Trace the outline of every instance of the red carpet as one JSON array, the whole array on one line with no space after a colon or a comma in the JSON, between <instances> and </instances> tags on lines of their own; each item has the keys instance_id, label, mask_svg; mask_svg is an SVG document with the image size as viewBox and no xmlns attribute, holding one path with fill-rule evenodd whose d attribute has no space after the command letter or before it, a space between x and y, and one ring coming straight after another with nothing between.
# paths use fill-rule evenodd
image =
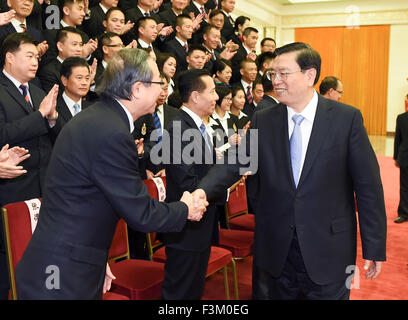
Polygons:
<instances>
[{"instance_id":1,"label":"red carpet","mask_svg":"<svg viewBox=\"0 0 408 320\"><path fill-rule=\"evenodd\" d=\"M397 211L399 199L399 170L395 167L393 159L390 157L379 156L378 159L380 166L385 198L388 228L387 237L387 260L383 265L381 274L376 280L365 280L364 262L361 255L361 244L358 240L358 248L357 265L360 271L359 284L359 289L351 289L351 300L404 300L408 298L408 222L396 225L393 221L397 216ZM247 300L251 298L252 258L237 262L237 272L238 276L240 300ZM204 291L203 299L208 300L221 300L225 299L223 273L218 273L207 279ZM230 298L234 299L233 283L232 272L229 273Z\"/></svg>"}]
</instances>

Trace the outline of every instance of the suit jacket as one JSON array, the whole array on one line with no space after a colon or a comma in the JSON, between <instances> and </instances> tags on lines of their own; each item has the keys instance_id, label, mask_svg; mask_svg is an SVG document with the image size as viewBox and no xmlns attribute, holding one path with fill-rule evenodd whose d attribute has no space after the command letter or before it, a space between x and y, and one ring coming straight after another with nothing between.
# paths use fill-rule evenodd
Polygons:
<instances>
[{"instance_id":1,"label":"suit jacket","mask_svg":"<svg viewBox=\"0 0 408 320\"><path fill-rule=\"evenodd\" d=\"M273 108L267 108L254 114L251 127L258 130L258 169L254 177L258 180L258 188L254 197L257 201L256 214L254 261L256 265L266 270L274 277L279 277L286 261L295 230L308 275L316 284L323 285L344 280L346 267L356 263L357 227L355 200L356 196L364 259L383 261L386 257L386 220L383 190L377 160L368 138L360 111L352 107L319 96L317 109L305 159L298 186L294 184L290 160L287 109L285 105L280 104ZM206 191L209 201L217 196L217 190L235 179L239 164L215 168L199 185Z\"/></svg>"},{"instance_id":2,"label":"suit jacket","mask_svg":"<svg viewBox=\"0 0 408 320\"><path fill-rule=\"evenodd\" d=\"M54 84L58 84L59 86L59 91L62 92L63 90L63 86L60 77L60 70L61 72L62 63L56 58L54 58L47 64L41 67L38 72L38 78L40 79L42 87L43 90L48 93L54 85Z\"/></svg>"},{"instance_id":3,"label":"suit jacket","mask_svg":"<svg viewBox=\"0 0 408 320\"><path fill-rule=\"evenodd\" d=\"M91 10L91 14L90 18L86 20L84 18L83 22L83 26L87 33L89 37L94 38L101 34L105 31L105 27L103 26L103 22L105 18L105 14L103 10L99 4L89 9Z\"/></svg>"},{"instance_id":4,"label":"suit jacket","mask_svg":"<svg viewBox=\"0 0 408 320\"><path fill-rule=\"evenodd\" d=\"M241 62L246 59L246 58L248 54L244 47L240 46L237 52L231 60L232 68L232 76L229 83L233 83L238 82L241 80L240 67Z\"/></svg>"},{"instance_id":5,"label":"suit jacket","mask_svg":"<svg viewBox=\"0 0 408 320\"><path fill-rule=\"evenodd\" d=\"M247 89L243 86L241 81L235 83L231 86L237 86L241 87L245 94L245 103L244 107L243 112L248 116L249 120L251 119L253 114L257 108L253 102L251 103L249 103L249 102L246 95L247 91ZM253 91L253 83L252 82L251 87L252 93Z\"/></svg>"},{"instance_id":6,"label":"suit jacket","mask_svg":"<svg viewBox=\"0 0 408 320\"><path fill-rule=\"evenodd\" d=\"M224 16L224 23L223 27L221 31L221 35L228 41L231 40L234 33L234 26L230 21L227 15L223 12Z\"/></svg>"},{"instance_id":7,"label":"suit jacket","mask_svg":"<svg viewBox=\"0 0 408 320\"><path fill-rule=\"evenodd\" d=\"M27 22L27 28L26 33L33 37L39 43L45 40L45 39L42 33L37 29ZM2 44L6 36L10 34L18 32L16 30L10 22L9 24L1 26L0 27L0 44Z\"/></svg>"},{"instance_id":8,"label":"suit jacket","mask_svg":"<svg viewBox=\"0 0 408 320\"><path fill-rule=\"evenodd\" d=\"M61 94L60 94L57 99L57 104L56 109L61 119L62 125L64 125L73 118L72 114L67 105ZM81 103L81 108L82 106L81 112L85 109L91 104L87 100L83 100Z\"/></svg>"},{"instance_id":9,"label":"suit jacket","mask_svg":"<svg viewBox=\"0 0 408 320\"><path fill-rule=\"evenodd\" d=\"M108 253L118 220L122 217L131 228L142 232L163 231L180 231L185 223L188 212L187 206L181 202L165 204L151 199L138 174L138 157L135 143L131 137L128 116L116 100L103 100L86 109L73 118L64 128L56 143L50 163L39 220L30 242L22 258L16 268L16 282L19 299L101 299ZM59 266L60 290L48 290L44 284L44 273L48 265Z\"/></svg>"},{"instance_id":10,"label":"suit jacket","mask_svg":"<svg viewBox=\"0 0 408 320\"><path fill-rule=\"evenodd\" d=\"M265 94L263 97L263 98L256 107L255 112L256 112L265 108L272 107L278 104L274 99L269 96L270 95Z\"/></svg>"},{"instance_id":11,"label":"suit jacket","mask_svg":"<svg viewBox=\"0 0 408 320\"><path fill-rule=\"evenodd\" d=\"M19 177L12 179L0 179L0 205L8 203L26 200L42 196L44 187L44 183L46 172L52 149L52 143L61 128L61 123L59 119L56 125L51 129L48 124L48 121L44 119L38 109L41 102L45 95L41 89L30 83L29 88L31 98L35 111L25 100L22 94L12 82L1 72L0 77L0 145L10 144L10 148L15 146L19 146L28 149L31 156L20 164L27 170L27 173Z\"/></svg>"},{"instance_id":12,"label":"suit jacket","mask_svg":"<svg viewBox=\"0 0 408 320\"><path fill-rule=\"evenodd\" d=\"M199 129L197 127L194 121L184 110L180 110L179 116L173 120L173 125L169 128L170 142L170 164L165 164L167 183L167 188L166 201L171 202L185 191L193 192L197 187L199 182L208 172L212 165L206 163L206 159L211 161L213 157L207 158L204 150L208 149ZM190 223L188 221L182 231L178 233L167 233L162 235L165 244L172 248L190 251L201 252L209 248L212 242L216 240L218 235L218 218L216 215L216 207L214 203L211 203L202 219L198 222ZM195 153L195 158L203 164L187 164L182 160L177 162L176 153L182 155L184 148L192 144L200 154ZM190 134L188 141L181 141L181 138L186 131L194 129L196 134L193 139ZM178 143L181 142L181 153L173 152L175 147L174 143ZM162 143L167 144L164 139Z\"/></svg>"},{"instance_id":13,"label":"suit jacket","mask_svg":"<svg viewBox=\"0 0 408 320\"><path fill-rule=\"evenodd\" d=\"M177 64L177 73L187 70L188 66L188 64L186 60L187 56L185 49L175 38L171 40L164 43L162 52L171 53L175 55L176 56Z\"/></svg>"},{"instance_id":14,"label":"suit jacket","mask_svg":"<svg viewBox=\"0 0 408 320\"><path fill-rule=\"evenodd\" d=\"M398 115L396 122L396 128L394 144L394 153L393 158L398 161L400 167L408 167L408 113L406 112Z\"/></svg>"}]
</instances>

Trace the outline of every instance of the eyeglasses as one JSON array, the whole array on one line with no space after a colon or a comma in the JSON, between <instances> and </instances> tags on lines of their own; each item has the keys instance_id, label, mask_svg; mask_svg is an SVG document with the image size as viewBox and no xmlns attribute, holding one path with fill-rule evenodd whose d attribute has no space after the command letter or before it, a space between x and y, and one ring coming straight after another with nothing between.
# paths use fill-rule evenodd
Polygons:
<instances>
[{"instance_id":1,"label":"eyeglasses","mask_svg":"<svg viewBox=\"0 0 408 320\"><path fill-rule=\"evenodd\" d=\"M266 78L267 76L268 80L273 81L277 76L279 80L287 80L288 76L295 73L302 72L304 71L302 70L301 70L290 72L283 72L271 71L271 70L266 72Z\"/></svg>"},{"instance_id":2,"label":"eyeglasses","mask_svg":"<svg viewBox=\"0 0 408 320\"><path fill-rule=\"evenodd\" d=\"M337 89L333 89L341 95L343 95L343 92L345 91L338 91Z\"/></svg>"},{"instance_id":3,"label":"eyeglasses","mask_svg":"<svg viewBox=\"0 0 408 320\"><path fill-rule=\"evenodd\" d=\"M138 82L153 84L159 84L161 88L164 88L165 84L165 82L159 81L140 81Z\"/></svg>"}]
</instances>

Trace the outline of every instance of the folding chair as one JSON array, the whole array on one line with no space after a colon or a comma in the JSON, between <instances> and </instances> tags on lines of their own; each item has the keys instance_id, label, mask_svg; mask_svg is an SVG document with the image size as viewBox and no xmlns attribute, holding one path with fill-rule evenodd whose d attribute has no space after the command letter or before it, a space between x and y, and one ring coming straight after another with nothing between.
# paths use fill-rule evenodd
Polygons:
<instances>
[{"instance_id":1,"label":"folding chair","mask_svg":"<svg viewBox=\"0 0 408 320\"><path fill-rule=\"evenodd\" d=\"M13 300L17 300L17 296L15 278L15 268L22 257L25 250L32 236L32 227L29 209L26 203L23 201L21 202L13 203L5 205L2 209L3 226L4 230L7 260L8 265L11 290L11 297ZM128 300L128 297L108 292L103 295L103 300Z\"/></svg>"},{"instance_id":2,"label":"folding chair","mask_svg":"<svg viewBox=\"0 0 408 320\"><path fill-rule=\"evenodd\" d=\"M218 271L223 270L224 278L224 283L226 298L228 301L230 298L229 292L228 275L228 264L231 263L233 272L234 280L235 282L237 279L236 274L235 263L232 259L232 255L230 251L227 250L220 247L212 246L208 264L207 268L206 277L208 277L214 273ZM165 247L160 241L156 239L156 233L147 233L147 243L149 255L152 261L155 261L165 263L167 258L165 252ZM152 180L143 180L146 185L149 193L152 198L158 199L158 191L155 184ZM165 178L162 178L164 184L166 185ZM234 284L236 288L238 284Z\"/></svg>"},{"instance_id":3,"label":"folding chair","mask_svg":"<svg viewBox=\"0 0 408 320\"><path fill-rule=\"evenodd\" d=\"M253 214L248 214L248 208L246 190L246 184L244 180L240 180L235 189L231 192L229 196L228 201L225 206L225 211L227 224L227 228L230 229L242 230L253 231L255 230L255 218Z\"/></svg>"},{"instance_id":4,"label":"folding chair","mask_svg":"<svg viewBox=\"0 0 408 320\"><path fill-rule=\"evenodd\" d=\"M111 270L116 279L112 281L111 291L128 297L132 300L144 300L157 299L161 297L161 288L164 275L164 264L148 260L130 259L127 232L127 226L124 220L120 219L117 225L116 229L109 253L109 261Z\"/></svg>"}]
</instances>

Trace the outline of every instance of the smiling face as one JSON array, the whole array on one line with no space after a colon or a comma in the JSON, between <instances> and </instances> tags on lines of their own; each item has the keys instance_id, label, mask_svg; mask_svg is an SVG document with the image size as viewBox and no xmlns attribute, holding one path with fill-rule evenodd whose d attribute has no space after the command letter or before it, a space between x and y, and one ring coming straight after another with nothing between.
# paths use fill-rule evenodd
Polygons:
<instances>
[{"instance_id":1,"label":"smiling face","mask_svg":"<svg viewBox=\"0 0 408 320\"><path fill-rule=\"evenodd\" d=\"M8 5L10 9L12 9L16 11L16 17L17 19L22 21L31 14L34 6L34 0L7 0L7 5Z\"/></svg>"},{"instance_id":2,"label":"smiling face","mask_svg":"<svg viewBox=\"0 0 408 320\"><path fill-rule=\"evenodd\" d=\"M201 114L202 119L203 117L207 117L214 113L216 102L218 100L218 96L215 89L215 85L213 79L209 76L205 76L201 77L202 80L205 84L205 88L202 92L198 92L198 96L197 101L199 101L199 106Z\"/></svg>"},{"instance_id":3,"label":"smiling face","mask_svg":"<svg viewBox=\"0 0 408 320\"><path fill-rule=\"evenodd\" d=\"M103 23L106 29L106 32L114 32L118 34L120 34L125 24L125 17L123 13L119 10L115 10L110 13L108 20L104 20Z\"/></svg>"}]
</instances>

